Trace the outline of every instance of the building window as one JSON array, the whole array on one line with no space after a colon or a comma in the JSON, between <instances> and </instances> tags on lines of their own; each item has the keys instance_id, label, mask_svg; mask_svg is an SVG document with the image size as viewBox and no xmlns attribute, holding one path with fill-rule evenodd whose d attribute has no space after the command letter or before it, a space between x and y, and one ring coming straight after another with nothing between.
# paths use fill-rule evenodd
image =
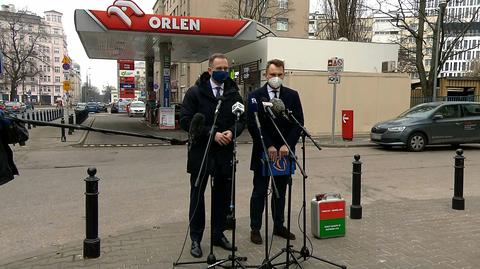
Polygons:
<instances>
[{"instance_id":1,"label":"building window","mask_svg":"<svg viewBox=\"0 0 480 269\"><path fill-rule=\"evenodd\" d=\"M60 67L59 66L55 66L54 69L55 73L60 73Z\"/></svg>"},{"instance_id":2,"label":"building window","mask_svg":"<svg viewBox=\"0 0 480 269\"><path fill-rule=\"evenodd\" d=\"M271 26L271 18L267 17L261 17L260 19L260 23L261 23L269 27Z\"/></svg>"},{"instance_id":3,"label":"building window","mask_svg":"<svg viewBox=\"0 0 480 269\"><path fill-rule=\"evenodd\" d=\"M55 86L55 91L56 93L60 92L60 86Z\"/></svg>"},{"instance_id":4,"label":"building window","mask_svg":"<svg viewBox=\"0 0 480 269\"><path fill-rule=\"evenodd\" d=\"M53 34L58 35L60 34L60 29L56 28L53 28Z\"/></svg>"},{"instance_id":5,"label":"building window","mask_svg":"<svg viewBox=\"0 0 480 269\"><path fill-rule=\"evenodd\" d=\"M278 0L280 10L281 9L288 9L288 0Z\"/></svg>"},{"instance_id":6,"label":"building window","mask_svg":"<svg viewBox=\"0 0 480 269\"><path fill-rule=\"evenodd\" d=\"M276 26L278 32L279 31L288 31L288 19L284 18L277 18L277 28Z\"/></svg>"},{"instance_id":7,"label":"building window","mask_svg":"<svg viewBox=\"0 0 480 269\"><path fill-rule=\"evenodd\" d=\"M59 48L54 48L54 52L55 54L59 54Z\"/></svg>"},{"instance_id":8,"label":"building window","mask_svg":"<svg viewBox=\"0 0 480 269\"><path fill-rule=\"evenodd\" d=\"M58 57L56 57L54 58L55 62L60 62L60 58Z\"/></svg>"},{"instance_id":9,"label":"building window","mask_svg":"<svg viewBox=\"0 0 480 269\"><path fill-rule=\"evenodd\" d=\"M60 81L60 76L55 76L55 82L59 83Z\"/></svg>"},{"instance_id":10,"label":"building window","mask_svg":"<svg viewBox=\"0 0 480 269\"><path fill-rule=\"evenodd\" d=\"M54 38L54 44L57 45L59 44L59 42L57 38Z\"/></svg>"}]
</instances>

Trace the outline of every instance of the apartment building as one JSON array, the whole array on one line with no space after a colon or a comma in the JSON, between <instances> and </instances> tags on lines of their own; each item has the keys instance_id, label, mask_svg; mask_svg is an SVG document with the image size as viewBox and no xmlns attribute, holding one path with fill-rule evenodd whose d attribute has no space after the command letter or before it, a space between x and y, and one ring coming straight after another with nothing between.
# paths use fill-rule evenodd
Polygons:
<instances>
[{"instance_id":1,"label":"apartment building","mask_svg":"<svg viewBox=\"0 0 480 269\"><path fill-rule=\"evenodd\" d=\"M474 61L480 58L480 0L463 0L461 1L450 1L446 7L443 17L445 25L446 47L447 47L457 38L459 30L464 28L466 24L470 24L469 29L454 47L454 56L448 59L442 68L441 77L460 77L464 76L470 71ZM440 5L443 0L428 0L426 10L427 14L434 16L439 15Z\"/></svg>"},{"instance_id":2,"label":"apartment building","mask_svg":"<svg viewBox=\"0 0 480 269\"><path fill-rule=\"evenodd\" d=\"M271 7L260 20L260 22L270 28L275 35L283 37L308 38L308 21L309 0L277 0L275 1L270 1ZM182 0L157 0L153 8L154 13L176 16L191 16L206 17L229 18L235 18L239 15L234 8L238 8L238 0L214 0L204 1ZM171 66L171 88L172 102L181 102L186 91L190 86L194 84L202 71L200 64L190 63L177 63L173 62ZM159 68L160 63L155 63L154 79L156 84L160 77ZM257 3L261 3L261 0L242 1L248 5L253 5ZM234 61L230 65L235 66Z\"/></svg>"},{"instance_id":3,"label":"apartment building","mask_svg":"<svg viewBox=\"0 0 480 269\"><path fill-rule=\"evenodd\" d=\"M22 22L25 26L24 32L21 34L25 37L25 41L28 42L28 31L33 32L38 32L41 27L45 34L38 43L37 49L41 59L37 61L39 73L35 75L22 80L17 88L17 96L14 98L20 101L42 104L52 104L58 99L66 98L63 88L63 81L69 79L69 71L65 71L62 67L62 61L64 57L68 55L66 36L64 32L62 21L62 13L52 10L44 11L44 18L33 13L21 14ZM10 98L10 83L5 75L0 77L0 91L2 99L6 100ZM9 16L19 16L14 5L1 5L0 16L0 20ZM0 27L6 27L5 22L0 21ZM78 82L73 85L79 85ZM71 89L74 91L79 89Z\"/></svg>"}]
</instances>

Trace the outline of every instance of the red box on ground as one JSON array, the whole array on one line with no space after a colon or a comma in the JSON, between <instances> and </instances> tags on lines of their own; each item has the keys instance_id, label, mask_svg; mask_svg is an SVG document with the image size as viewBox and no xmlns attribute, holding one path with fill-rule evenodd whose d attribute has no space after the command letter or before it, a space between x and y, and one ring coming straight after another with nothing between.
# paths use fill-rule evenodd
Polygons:
<instances>
[{"instance_id":1,"label":"red box on ground","mask_svg":"<svg viewBox=\"0 0 480 269\"><path fill-rule=\"evenodd\" d=\"M353 136L354 116L354 111L352 110L342 110L342 117L341 115L342 123L342 139L345 140L353 140Z\"/></svg>"}]
</instances>

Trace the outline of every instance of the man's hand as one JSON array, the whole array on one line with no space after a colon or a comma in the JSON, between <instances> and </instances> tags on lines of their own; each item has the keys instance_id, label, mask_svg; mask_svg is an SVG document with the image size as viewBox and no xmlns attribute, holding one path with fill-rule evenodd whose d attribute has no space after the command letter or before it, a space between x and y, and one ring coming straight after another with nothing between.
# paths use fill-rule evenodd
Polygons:
<instances>
[{"instance_id":1,"label":"man's hand","mask_svg":"<svg viewBox=\"0 0 480 269\"><path fill-rule=\"evenodd\" d=\"M227 144L231 142L233 138L233 133L229 130L223 132L221 133L225 136L224 137L228 139L228 143Z\"/></svg>"},{"instance_id":2,"label":"man's hand","mask_svg":"<svg viewBox=\"0 0 480 269\"><path fill-rule=\"evenodd\" d=\"M289 151L287 146L285 145L284 145L280 148L279 152L280 158L281 158L285 157L289 155Z\"/></svg>"},{"instance_id":3,"label":"man's hand","mask_svg":"<svg viewBox=\"0 0 480 269\"><path fill-rule=\"evenodd\" d=\"M274 146L270 146L268 149L268 157L269 157L271 161L275 161L277 157L277 150Z\"/></svg>"},{"instance_id":4,"label":"man's hand","mask_svg":"<svg viewBox=\"0 0 480 269\"><path fill-rule=\"evenodd\" d=\"M217 132L215 135L215 139L213 140L219 144L223 146L224 146L231 142L230 141L223 133Z\"/></svg>"}]
</instances>

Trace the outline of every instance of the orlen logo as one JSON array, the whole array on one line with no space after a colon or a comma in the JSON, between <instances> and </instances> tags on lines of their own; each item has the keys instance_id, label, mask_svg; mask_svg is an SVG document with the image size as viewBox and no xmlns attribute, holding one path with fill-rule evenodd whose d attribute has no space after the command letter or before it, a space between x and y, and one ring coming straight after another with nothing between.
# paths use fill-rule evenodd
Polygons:
<instances>
[{"instance_id":1,"label":"orlen logo","mask_svg":"<svg viewBox=\"0 0 480 269\"><path fill-rule=\"evenodd\" d=\"M132 25L132 23L130 17L133 15L140 17L144 16L145 14L140 8L137 4L130 0L115 0L113 4L114 5L112 5L108 7L107 12L108 16L115 15L119 17L130 29Z\"/></svg>"}]
</instances>

